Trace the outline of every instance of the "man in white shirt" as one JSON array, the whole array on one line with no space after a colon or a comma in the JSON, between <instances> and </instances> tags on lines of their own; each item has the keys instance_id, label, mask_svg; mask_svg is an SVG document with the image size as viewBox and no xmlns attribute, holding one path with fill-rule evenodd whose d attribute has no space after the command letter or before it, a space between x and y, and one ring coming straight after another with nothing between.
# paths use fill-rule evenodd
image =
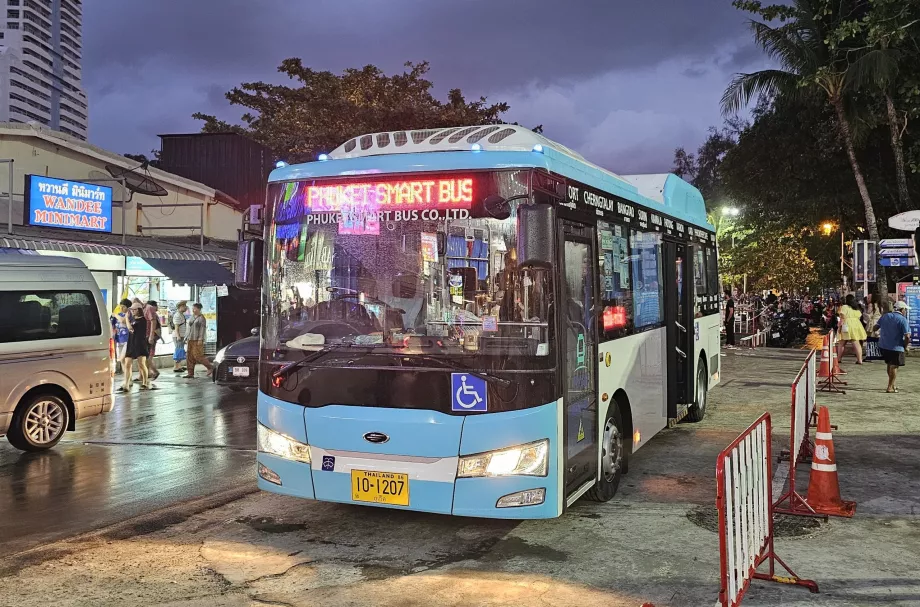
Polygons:
<instances>
[{"instance_id":1,"label":"man in white shirt","mask_svg":"<svg viewBox=\"0 0 920 607\"><path fill-rule=\"evenodd\" d=\"M187 321L185 314L188 308L186 301L180 301L178 304L172 320L175 349L174 354L174 373L184 372L185 368L184 363L186 359L186 353L185 346L187 339L188 330Z\"/></svg>"}]
</instances>

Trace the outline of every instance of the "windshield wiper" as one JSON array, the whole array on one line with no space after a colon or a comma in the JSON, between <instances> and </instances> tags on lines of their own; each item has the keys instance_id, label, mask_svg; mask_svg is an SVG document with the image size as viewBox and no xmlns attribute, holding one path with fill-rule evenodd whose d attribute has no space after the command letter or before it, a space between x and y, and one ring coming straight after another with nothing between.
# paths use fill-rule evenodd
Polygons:
<instances>
[{"instance_id":1,"label":"windshield wiper","mask_svg":"<svg viewBox=\"0 0 920 607\"><path fill-rule=\"evenodd\" d=\"M417 354L407 355L396 354L389 352L365 352L366 356L381 356L401 358L408 358L414 360L421 360L444 369L450 369L466 373L490 383L506 388L512 384L513 380L502 378L483 370L474 370L469 367L453 361L446 361L434 356ZM295 369L317 360L328 353L339 349L355 347L359 344L330 344L295 361L289 362L272 373L272 378L276 379L284 376Z\"/></svg>"},{"instance_id":2,"label":"windshield wiper","mask_svg":"<svg viewBox=\"0 0 920 607\"><path fill-rule=\"evenodd\" d=\"M510 386L514 381L496 376L486 371L474 370L467 366L462 365L454 361L446 361L434 356L413 354L408 356L413 359L418 359L423 360L429 363L434 363L442 368L449 369L455 369L476 377L490 383L494 383L503 388Z\"/></svg>"},{"instance_id":3,"label":"windshield wiper","mask_svg":"<svg viewBox=\"0 0 920 607\"><path fill-rule=\"evenodd\" d=\"M300 359L288 363L279 368L272 373L272 378L276 379L286 375L293 370L299 367L310 363L322 357L328 353L341 348L345 348L354 347L355 344L329 344L319 350L306 354Z\"/></svg>"}]
</instances>

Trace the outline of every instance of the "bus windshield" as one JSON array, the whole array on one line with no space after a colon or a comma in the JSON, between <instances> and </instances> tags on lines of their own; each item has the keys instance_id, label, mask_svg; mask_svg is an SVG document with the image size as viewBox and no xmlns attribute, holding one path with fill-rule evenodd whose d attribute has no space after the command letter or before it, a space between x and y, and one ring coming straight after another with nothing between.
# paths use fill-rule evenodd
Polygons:
<instances>
[{"instance_id":1,"label":"bus windshield","mask_svg":"<svg viewBox=\"0 0 920 607\"><path fill-rule=\"evenodd\" d=\"M406 175L371 174L353 178L308 180L271 184L268 196L266 245L268 249L264 288L263 354L272 361L310 360L312 365L372 364L392 364L387 358L415 366L508 371L552 368L552 276L550 268L518 265L518 208L529 203L529 170ZM553 234L529 235L551 243Z\"/></svg>"}]
</instances>

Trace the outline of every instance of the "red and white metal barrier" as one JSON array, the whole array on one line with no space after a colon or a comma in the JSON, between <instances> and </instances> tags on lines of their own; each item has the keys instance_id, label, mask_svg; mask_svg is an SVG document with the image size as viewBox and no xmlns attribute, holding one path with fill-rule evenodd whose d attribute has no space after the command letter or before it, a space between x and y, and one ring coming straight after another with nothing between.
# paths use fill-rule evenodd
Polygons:
<instances>
[{"instance_id":1,"label":"red and white metal barrier","mask_svg":"<svg viewBox=\"0 0 920 607\"><path fill-rule=\"evenodd\" d=\"M772 488L771 420L769 413L764 413L759 419L719 454L716 467L717 485L717 506L719 514L720 560L721 567L719 601L722 607L734 607L739 605L752 580L757 579L804 586L812 592L818 592L817 584L810 580L801 579L775 554L774 545ZM777 562L790 576L778 576L775 571ZM765 562L769 571L763 573L756 571Z\"/></svg>"},{"instance_id":2,"label":"red and white metal barrier","mask_svg":"<svg viewBox=\"0 0 920 607\"><path fill-rule=\"evenodd\" d=\"M813 457L813 447L809 434L809 428L813 427L812 420L816 417L817 367L817 350L812 350L792 384L791 396L790 449L780 454L778 461L789 460L789 471L788 476L789 488L773 505L775 513L819 516L796 490L796 466L798 462Z\"/></svg>"},{"instance_id":3,"label":"red and white metal barrier","mask_svg":"<svg viewBox=\"0 0 920 607\"><path fill-rule=\"evenodd\" d=\"M818 389L823 392L831 392L845 394L845 391L839 388L848 384L838 377L846 372L840 368L836 350L837 338L835 331L831 331L825 337L821 352L821 360L818 373L818 377L823 378Z\"/></svg>"}]
</instances>

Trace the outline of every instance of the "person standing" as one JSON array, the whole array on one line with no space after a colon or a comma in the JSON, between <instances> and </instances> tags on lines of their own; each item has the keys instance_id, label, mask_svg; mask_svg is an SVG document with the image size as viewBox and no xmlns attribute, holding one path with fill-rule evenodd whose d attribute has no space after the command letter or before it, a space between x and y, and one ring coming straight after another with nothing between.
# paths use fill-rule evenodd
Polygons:
<instances>
[{"instance_id":1,"label":"person standing","mask_svg":"<svg viewBox=\"0 0 920 607\"><path fill-rule=\"evenodd\" d=\"M879 332L879 347L883 358L886 363L889 380L886 393L895 393L899 391L896 385L897 372L899 367L905 366L905 356L910 347L910 327L906 317L908 306L902 301L898 301L895 305L896 312L892 312L888 301L881 301L880 306L883 313L875 327Z\"/></svg>"},{"instance_id":2,"label":"person standing","mask_svg":"<svg viewBox=\"0 0 920 607\"><path fill-rule=\"evenodd\" d=\"M175 347L174 356L174 367L173 372L178 373L186 370L182 364L186 359L186 344L188 329L188 324L185 314L188 308L186 301L180 301L177 305L176 311L171 318Z\"/></svg>"},{"instance_id":3,"label":"person standing","mask_svg":"<svg viewBox=\"0 0 920 607\"><path fill-rule=\"evenodd\" d=\"M211 362L204 354L204 344L207 328L207 322L202 313L202 305L199 303L194 303L192 307L192 319L188 322L187 345L186 351L187 361L187 371L186 378L194 378L195 368L197 364L201 364L206 367L208 376L212 375L213 369Z\"/></svg>"},{"instance_id":4,"label":"person standing","mask_svg":"<svg viewBox=\"0 0 920 607\"><path fill-rule=\"evenodd\" d=\"M149 301L144 309L144 317L147 322L147 341L149 345L147 363L148 375L151 381L157 379L160 375L155 363L156 347L157 343L161 338L162 328L158 313L158 303L153 300Z\"/></svg>"},{"instance_id":5,"label":"person standing","mask_svg":"<svg viewBox=\"0 0 920 607\"><path fill-rule=\"evenodd\" d=\"M139 303L133 303L130 308L130 312L132 321L129 325L129 334L124 361L124 383L117 391L121 393L130 391L132 380L132 371L133 361L137 360L139 369L141 389L145 390L150 388L146 360L149 350L147 323L143 313L143 305Z\"/></svg>"},{"instance_id":6,"label":"person standing","mask_svg":"<svg viewBox=\"0 0 920 607\"><path fill-rule=\"evenodd\" d=\"M839 359L845 354L847 345L852 343L857 360L857 365L863 364L862 360L863 356L861 342L865 341L867 336L862 324L862 313L858 310L854 294L848 294L845 299L845 304L841 306L838 312L840 331L840 340L837 349L837 355Z\"/></svg>"},{"instance_id":7,"label":"person standing","mask_svg":"<svg viewBox=\"0 0 920 607\"><path fill-rule=\"evenodd\" d=\"M116 355L116 360L124 371L124 360L128 338L130 334L129 327L129 317L128 313L132 303L129 299L122 299L110 319L112 326L112 332Z\"/></svg>"},{"instance_id":8,"label":"person standing","mask_svg":"<svg viewBox=\"0 0 920 607\"><path fill-rule=\"evenodd\" d=\"M730 290L725 290L724 296L726 301L725 310L725 319L724 317L726 336L726 346L731 348L735 347L735 303L732 298Z\"/></svg>"}]
</instances>

